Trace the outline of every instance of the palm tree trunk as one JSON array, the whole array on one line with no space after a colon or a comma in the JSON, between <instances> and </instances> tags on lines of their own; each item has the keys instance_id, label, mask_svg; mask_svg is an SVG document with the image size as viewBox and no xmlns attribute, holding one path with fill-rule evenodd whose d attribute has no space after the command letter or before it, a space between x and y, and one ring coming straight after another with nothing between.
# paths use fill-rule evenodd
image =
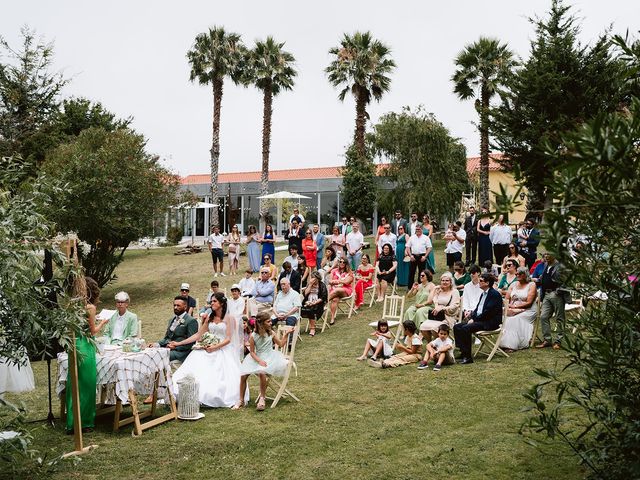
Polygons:
<instances>
[{"instance_id":1,"label":"palm tree trunk","mask_svg":"<svg viewBox=\"0 0 640 480\"><path fill-rule=\"evenodd\" d=\"M262 154L261 189L261 195L268 195L269 166L270 144L272 109L272 100L273 96L270 83L263 89L263 109ZM264 231L264 227L266 222L266 217L268 213L267 208L267 201L261 198L260 205L260 231Z\"/></svg>"},{"instance_id":2,"label":"palm tree trunk","mask_svg":"<svg viewBox=\"0 0 640 480\"><path fill-rule=\"evenodd\" d=\"M489 98L489 91L483 83L481 90L480 125L479 129L480 133L480 207L489 209L489 143L488 120Z\"/></svg>"},{"instance_id":3,"label":"palm tree trunk","mask_svg":"<svg viewBox=\"0 0 640 480\"><path fill-rule=\"evenodd\" d=\"M366 111L366 93L363 88L358 87L358 94L356 98L356 123L354 141L359 160L362 160L366 158L365 145Z\"/></svg>"},{"instance_id":4,"label":"palm tree trunk","mask_svg":"<svg viewBox=\"0 0 640 480\"><path fill-rule=\"evenodd\" d=\"M213 113L212 136L212 144L210 152L210 170L211 192L211 203L218 205L218 175L220 151L220 140L219 142L220 126L221 100L223 93L223 79L216 78L213 82ZM214 206L210 220L211 226L219 226L219 221L218 208Z\"/></svg>"}]
</instances>

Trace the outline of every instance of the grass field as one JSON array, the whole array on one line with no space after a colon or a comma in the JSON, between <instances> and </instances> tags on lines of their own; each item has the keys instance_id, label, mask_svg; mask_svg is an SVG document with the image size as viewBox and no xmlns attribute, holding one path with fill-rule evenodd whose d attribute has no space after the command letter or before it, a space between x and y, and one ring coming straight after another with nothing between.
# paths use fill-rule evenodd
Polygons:
<instances>
[{"instance_id":1,"label":"grass field","mask_svg":"<svg viewBox=\"0 0 640 480\"><path fill-rule=\"evenodd\" d=\"M489 363L482 360L472 365L446 367L438 373L409 366L390 370L373 369L356 360L370 331L367 323L378 318L382 311L379 303L350 319L338 317L336 327L312 338L305 335L296 352L299 377L290 379L290 388L302 399L300 403L284 399L275 409L257 413L253 407L238 411L205 408L206 418L194 423L173 421L147 431L139 438L132 438L129 427L112 434L108 417L100 420L94 433L87 435L85 441L100 445L98 449L84 456L77 466L64 463L52 479L193 479L197 478L254 479L286 478L361 479L414 479L431 477L470 479L571 479L585 476L572 455L560 442L544 452L527 445L517 431L527 415L520 410L527 405L521 394L537 380L532 368L564 363L563 351L521 351L507 359L498 357ZM191 282L192 295L204 300L211 277L210 255L174 256L171 248L146 251L129 251L117 271L119 279L103 291L103 307L112 308L115 291L126 290L132 298L130 307L143 321L143 336L148 340L160 339L172 314L171 303L182 281ZM41 424L32 424L36 447L53 455L72 450L73 442L59 422L54 430ZM45 362L33 364L37 385L35 393L9 398L27 405L31 418L43 418L47 411ZM441 242L436 243L439 272L444 265ZM227 288L240 277L223 277L220 283ZM258 385L252 382L252 399Z\"/></svg>"}]
</instances>

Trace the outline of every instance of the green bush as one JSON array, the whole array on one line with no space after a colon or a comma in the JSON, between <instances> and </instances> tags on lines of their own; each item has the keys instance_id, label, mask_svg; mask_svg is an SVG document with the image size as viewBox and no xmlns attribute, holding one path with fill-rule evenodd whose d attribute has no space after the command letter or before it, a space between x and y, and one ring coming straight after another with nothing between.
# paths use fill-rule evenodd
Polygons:
<instances>
[{"instance_id":1,"label":"green bush","mask_svg":"<svg viewBox=\"0 0 640 480\"><path fill-rule=\"evenodd\" d=\"M179 243L182 239L183 235L183 227L172 226L168 228L167 235L167 243L171 245L175 245Z\"/></svg>"}]
</instances>

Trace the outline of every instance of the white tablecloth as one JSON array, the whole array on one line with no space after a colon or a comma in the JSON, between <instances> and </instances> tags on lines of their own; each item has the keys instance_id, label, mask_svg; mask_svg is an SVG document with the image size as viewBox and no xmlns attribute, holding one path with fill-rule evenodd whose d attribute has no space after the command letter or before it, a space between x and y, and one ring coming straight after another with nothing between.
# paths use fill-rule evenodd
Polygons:
<instances>
[{"instance_id":1,"label":"white tablecloth","mask_svg":"<svg viewBox=\"0 0 640 480\"><path fill-rule=\"evenodd\" d=\"M129 404L128 392L132 388L137 394L146 395L152 394L156 371L160 373L159 388L157 396L169 402L169 392L173 393L173 389L169 359L170 350L165 348L148 348L140 352L134 353L123 353L119 351L108 355L96 354L98 398L100 398L101 388L106 388L106 404L115 404L117 399L121 400L123 404ZM58 395L65 389L66 385L68 366L68 353L59 353L57 358L58 372L56 390Z\"/></svg>"}]
</instances>

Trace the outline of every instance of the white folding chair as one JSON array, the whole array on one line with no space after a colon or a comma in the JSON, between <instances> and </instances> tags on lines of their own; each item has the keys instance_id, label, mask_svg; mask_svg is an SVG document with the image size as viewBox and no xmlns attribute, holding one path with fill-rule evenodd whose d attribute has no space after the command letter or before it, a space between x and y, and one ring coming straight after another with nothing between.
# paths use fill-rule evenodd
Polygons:
<instances>
[{"instance_id":1,"label":"white folding chair","mask_svg":"<svg viewBox=\"0 0 640 480\"><path fill-rule=\"evenodd\" d=\"M479 331L474 333L477 339L481 341L473 357L475 358L478 354L487 355L487 362L491 361L496 353L500 353L506 357L510 356L501 349L499 345L505 329L503 328L506 317L508 306L506 299L503 300L502 323L497 329L488 331ZM483 351L485 347L489 350L489 353Z\"/></svg>"},{"instance_id":2,"label":"white folding chair","mask_svg":"<svg viewBox=\"0 0 640 480\"><path fill-rule=\"evenodd\" d=\"M382 319L387 320L389 326L389 330L394 338L393 349L396 346L402 333L402 323L404 312L405 296L391 295L384 298ZM369 324L372 328L376 328L378 321L370 322ZM394 334L392 330L396 326L396 333Z\"/></svg>"},{"instance_id":3,"label":"white folding chair","mask_svg":"<svg viewBox=\"0 0 640 480\"><path fill-rule=\"evenodd\" d=\"M341 298L337 306L336 316L340 314L345 314L350 319L354 311L355 303L355 292L352 292L349 296Z\"/></svg>"},{"instance_id":4,"label":"white folding chair","mask_svg":"<svg viewBox=\"0 0 640 480\"><path fill-rule=\"evenodd\" d=\"M287 341L281 349L281 351L287 360L287 365L284 376L280 379L276 379L270 375L268 378L268 387L276 392L275 398L267 397L269 400L273 400L270 408L274 408L278 403L282 397L289 397L300 403L299 397L297 397L287 388L291 370L294 369L297 377L297 368L295 364L294 357L297 341L300 336L300 322L298 321L291 335L293 335L291 344ZM280 325L278 327L278 333L280 336L285 329L290 327Z\"/></svg>"},{"instance_id":5,"label":"white folding chair","mask_svg":"<svg viewBox=\"0 0 640 480\"><path fill-rule=\"evenodd\" d=\"M535 300L536 308L536 315L534 319L534 323L531 338L529 342L529 348L532 348L535 343L537 339L538 326L539 324L541 308L540 296L536 294L536 302Z\"/></svg>"}]
</instances>

